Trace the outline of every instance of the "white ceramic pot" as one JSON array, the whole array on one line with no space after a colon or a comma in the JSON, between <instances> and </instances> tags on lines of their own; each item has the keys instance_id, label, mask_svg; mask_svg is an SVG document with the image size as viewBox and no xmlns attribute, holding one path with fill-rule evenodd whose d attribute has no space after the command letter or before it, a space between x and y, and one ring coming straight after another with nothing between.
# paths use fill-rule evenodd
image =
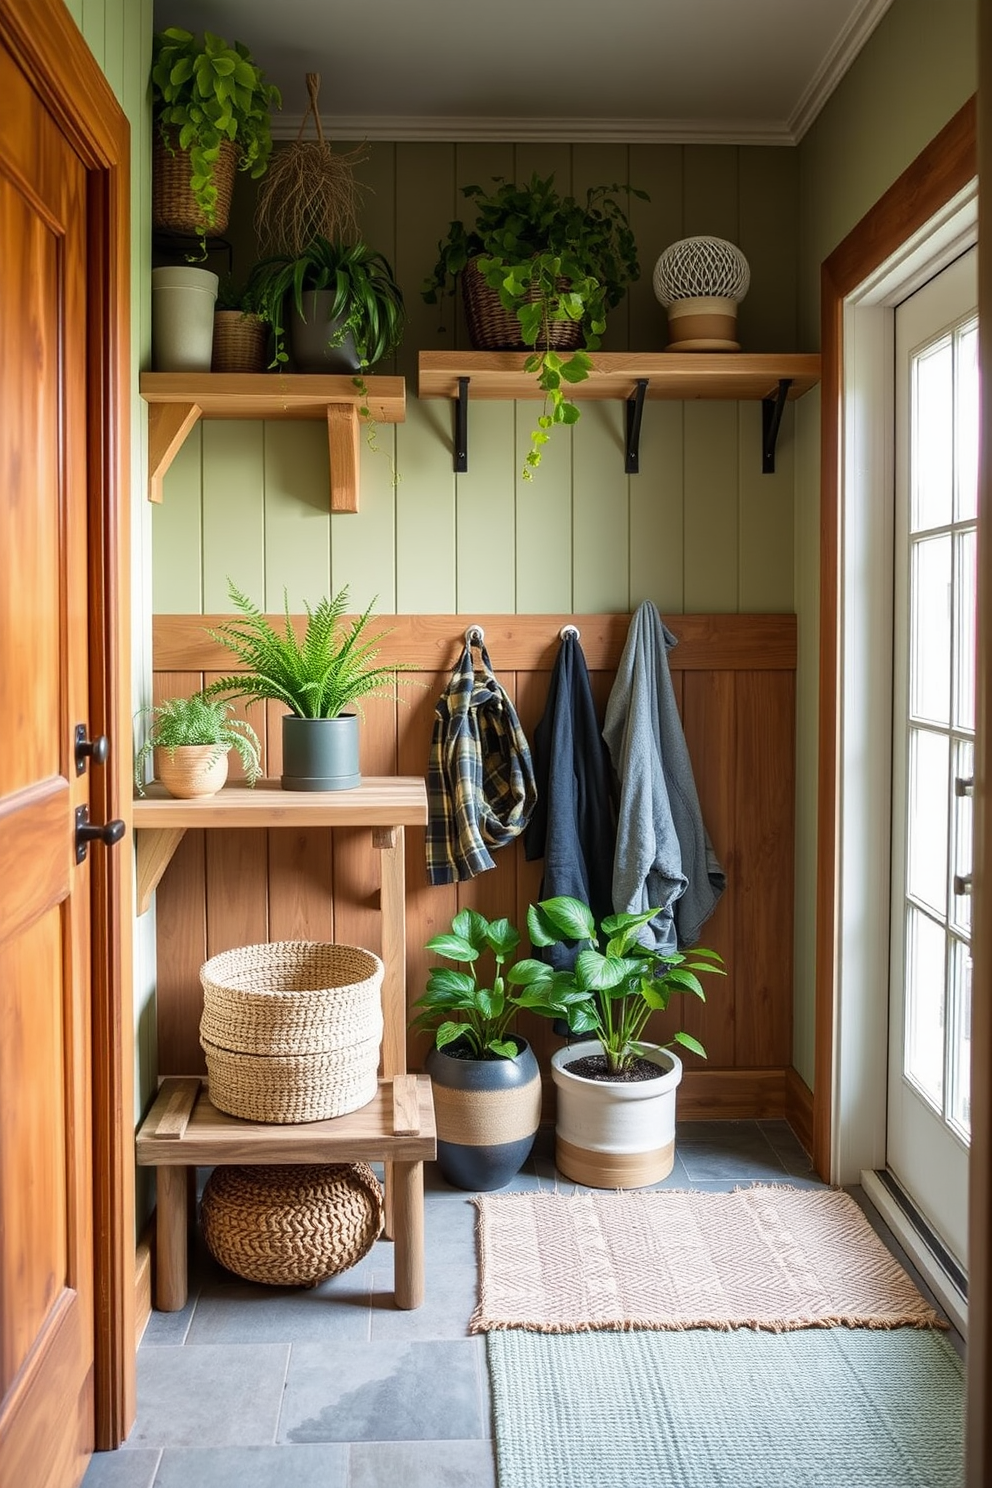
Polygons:
<instances>
[{"instance_id":1,"label":"white ceramic pot","mask_svg":"<svg viewBox=\"0 0 992 1488\"><path fill-rule=\"evenodd\" d=\"M633 1082L597 1081L572 1073L566 1066L572 1061L604 1052L596 1039L566 1045L552 1056L552 1076L557 1091L556 1164L560 1172L577 1183L598 1188L635 1188L657 1183L671 1172L674 1160L676 1091L682 1077L682 1062L671 1051L651 1046L644 1056L659 1066L659 1078Z\"/></svg>"},{"instance_id":2,"label":"white ceramic pot","mask_svg":"<svg viewBox=\"0 0 992 1488\"><path fill-rule=\"evenodd\" d=\"M192 267L165 267L152 270L152 352L155 371L211 371L214 325L214 309L219 283L217 273Z\"/></svg>"}]
</instances>

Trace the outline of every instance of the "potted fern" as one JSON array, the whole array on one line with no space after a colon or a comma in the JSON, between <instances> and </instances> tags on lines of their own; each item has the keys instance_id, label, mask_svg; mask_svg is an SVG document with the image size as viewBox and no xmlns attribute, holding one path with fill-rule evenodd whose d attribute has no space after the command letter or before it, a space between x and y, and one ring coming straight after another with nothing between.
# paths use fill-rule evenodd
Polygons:
<instances>
[{"instance_id":1,"label":"potted fern","mask_svg":"<svg viewBox=\"0 0 992 1488\"><path fill-rule=\"evenodd\" d=\"M279 628L229 580L229 598L239 614L208 633L236 656L243 670L216 679L205 690L205 696L277 701L289 709L283 720L283 789L306 791L353 789L361 783L357 710L363 698L387 693L394 684L394 674L403 668L378 664L379 644L386 632L368 635L373 605L346 623L348 588L312 607L307 603L303 639L297 636L284 591L284 619Z\"/></svg>"},{"instance_id":2,"label":"potted fern","mask_svg":"<svg viewBox=\"0 0 992 1488\"><path fill-rule=\"evenodd\" d=\"M230 717L234 707L229 703L209 699L201 693L188 697L175 697L139 711L138 717L151 720L146 736L135 756L135 782L139 795L144 795L146 760L153 755L155 774L172 796L185 799L216 794L225 784L228 774L228 755L233 748L242 762L249 785L254 785L260 775L260 743L254 730L246 720Z\"/></svg>"},{"instance_id":3,"label":"potted fern","mask_svg":"<svg viewBox=\"0 0 992 1488\"><path fill-rule=\"evenodd\" d=\"M176 26L155 34L153 41L152 104L155 127L153 162L153 227L162 231L199 237L201 259L206 257L206 234L225 232L235 174L239 169L258 179L265 172L271 151L270 110L282 106L278 88L267 83L246 47L236 41L233 46L208 31L201 37Z\"/></svg>"},{"instance_id":4,"label":"potted fern","mask_svg":"<svg viewBox=\"0 0 992 1488\"><path fill-rule=\"evenodd\" d=\"M587 353L599 347L608 312L620 302L628 284L640 276L635 241L620 196L648 198L642 190L616 183L589 188L582 202L556 191L553 175L542 179L535 173L523 186L496 176L492 191L473 184L462 188L463 195L474 201L478 217L469 229L460 219L451 222L447 238L438 243L438 259L421 292L427 303L435 304L461 281L469 335L477 350L528 350L525 371L533 373L545 406L533 430L523 478L532 479L553 426L577 423L580 411L566 396L569 387L584 382L593 365Z\"/></svg>"}]
</instances>

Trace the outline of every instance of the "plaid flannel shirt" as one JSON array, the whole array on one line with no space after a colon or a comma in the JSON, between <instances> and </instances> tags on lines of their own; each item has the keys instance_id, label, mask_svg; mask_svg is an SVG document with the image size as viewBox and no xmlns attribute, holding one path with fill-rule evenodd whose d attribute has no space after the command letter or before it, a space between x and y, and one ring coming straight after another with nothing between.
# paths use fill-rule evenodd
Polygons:
<instances>
[{"instance_id":1,"label":"plaid flannel shirt","mask_svg":"<svg viewBox=\"0 0 992 1488\"><path fill-rule=\"evenodd\" d=\"M427 876L430 884L444 884L467 879L495 866L490 850L504 846L524 830L536 803L536 785L530 750L512 703L493 673L487 650L480 644L481 666L476 670L468 644L436 706L427 782L429 816L426 835Z\"/></svg>"}]
</instances>

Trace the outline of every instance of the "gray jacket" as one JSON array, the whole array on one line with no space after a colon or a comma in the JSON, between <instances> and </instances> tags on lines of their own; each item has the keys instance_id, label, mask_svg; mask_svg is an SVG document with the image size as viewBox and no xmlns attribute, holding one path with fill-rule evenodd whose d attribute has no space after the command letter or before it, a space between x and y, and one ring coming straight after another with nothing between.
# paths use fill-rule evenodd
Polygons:
<instances>
[{"instance_id":1,"label":"gray jacket","mask_svg":"<svg viewBox=\"0 0 992 1488\"><path fill-rule=\"evenodd\" d=\"M667 653L677 642L650 601L643 602L634 613L606 711L603 733L619 783L618 834L613 876L614 912L638 912L656 905L661 910L647 928L656 947L663 951L693 945L727 883L704 825L670 675Z\"/></svg>"}]
</instances>

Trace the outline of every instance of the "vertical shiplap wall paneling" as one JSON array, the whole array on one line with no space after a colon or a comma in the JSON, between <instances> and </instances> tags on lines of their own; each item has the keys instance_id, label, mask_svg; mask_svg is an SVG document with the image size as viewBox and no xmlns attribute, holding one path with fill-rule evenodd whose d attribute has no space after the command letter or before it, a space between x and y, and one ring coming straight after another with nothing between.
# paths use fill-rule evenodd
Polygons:
<instances>
[{"instance_id":1,"label":"vertical shiplap wall paneling","mask_svg":"<svg viewBox=\"0 0 992 1488\"><path fill-rule=\"evenodd\" d=\"M738 424L740 407L738 403L693 401L684 403L684 607L687 612L734 612L738 610L739 519L738 514Z\"/></svg>"},{"instance_id":2,"label":"vertical shiplap wall paneling","mask_svg":"<svg viewBox=\"0 0 992 1488\"><path fill-rule=\"evenodd\" d=\"M203 509L202 442L204 425L201 420L188 436L172 463L163 484L163 501L152 510L153 609L155 613L194 613L203 611Z\"/></svg>"},{"instance_id":3,"label":"vertical shiplap wall paneling","mask_svg":"<svg viewBox=\"0 0 992 1488\"><path fill-rule=\"evenodd\" d=\"M514 557L516 548L515 474L514 463L514 405L507 401L472 401L470 387L469 448L468 472L456 476L456 609L460 612L513 612L515 605ZM493 176L514 177L513 145L506 143L457 144L455 151L456 215L469 227L476 218L475 202L461 194L462 186L475 183L490 189ZM467 336L455 319L457 344L468 345Z\"/></svg>"},{"instance_id":4,"label":"vertical shiplap wall paneling","mask_svg":"<svg viewBox=\"0 0 992 1488\"><path fill-rule=\"evenodd\" d=\"M118 100L123 102L125 61L124 48L124 12L118 0L104 0L105 5L104 26L104 55L102 63L103 71Z\"/></svg>"},{"instance_id":5,"label":"vertical shiplap wall paneling","mask_svg":"<svg viewBox=\"0 0 992 1488\"><path fill-rule=\"evenodd\" d=\"M627 144L607 143L581 143L573 146L572 176L572 189L577 202L583 203L589 188L616 184L621 187L629 184L629 148ZM606 351L626 350L632 343L629 333L629 301L626 295L608 315L606 329L602 338L602 349ZM626 193L622 191L616 192L616 198L624 208L630 206Z\"/></svg>"},{"instance_id":6,"label":"vertical shiplap wall paneling","mask_svg":"<svg viewBox=\"0 0 992 1488\"><path fill-rule=\"evenodd\" d=\"M738 151L739 171L739 217L736 241L748 260L751 272L750 286L738 312L738 338L744 351L790 352L802 349L797 345L798 273L796 246L798 235L798 153L790 148L740 147Z\"/></svg>"},{"instance_id":7,"label":"vertical shiplap wall paneling","mask_svg":"<svg viewBox=\"0 0 992 1488\"><path fill-rule=\"evenodd\" d=\"M256 420L207 420L202 426L204 488L211 493L203 512L203 603L207 613L233 609L228 593L228 579L257 604L265 607L268 601L265 589L264 452L263 423Z\"/></svg>"},{"instance_id":8,"label":"vertical shiplap wall paneling","mask_svg":"<svg viewBox=\"0 0 992 1488\"><path fill-rule=\"evenodd\" d=\"M81 31L82 29L83 0L64 0L65 5L67 10Z\"/></svg>"},{"instance_id":9,"label":"vertical shiplap wall paneling","mask_svg":"<svg viewBox=\"0 0 992 1488\"><path fill-rule=\"evenodd\" d=\"M281 610L285 588L292 612L302 612L304 599L315 605L331 586L331 518L329 503L328 440L324 422L280 421L264 421L261 468L264 492L264 603L269 612Z\"/></svg>"},{"instance_id":10,"label":"vertical shiplap wall paneling","mask_svg":"<svg viewBox=\"0 0 992 1488\"><path fill-rule=\"evenodd\" d=\"M761 473L762 408L758 401L738 404L739 533L738 538L739 560L738 609L744 612L757 610L791 612L794 607L793 573L794 553L794 404L786 405L777 443L774 473Z\"/></svg>"},{"instance_id":11,"label":"vertical shiplap wall paneling","mask_svg":"<svg viewBox=\"0 0 992 1488\"><path fill-rule=\"evenodd\" d=\"M99 65L103 68L106 55L106 12L107 0L82 0L80 26L89 47Z\"/></svg>"},{"instance_id":12,"label":"vertical shiplap wall paneling","mask_svg":"<svg viewBox=\"0 0 992 1488\"><path fill-rule=\"evenodd\" d=\"M624 474L624 403L591 401L582 405L581 419L572 429L573 467L573 606L576 612L587 613L626 609L629 584L629 516L628 503L629 477Z\"/></svg>"},{"instance_id":13,"label":"vertical shiplap wall paneling","mask_svg":"<svg viewBox=\"0 0 992 1488\"><path fill-rule=\"evenodd\" d=\"M641 433L639 474L630 477L629 604L631 610L645 598L654 601L662 611L679 612L684 606L683 559L683 405L679 402L649 401L645 403ZM662 250L682 235L683 147L633 145L630 149L630 183L648 193L650 201L631 198L630 219L637 238L641 276L630 288L630 347L654 351L663 349L667 338L665 315L653 292L653 268Z\"/></svg>"},{"instance_id":14,"label":"vertical shiplap wall paneling","mask_svg":"<svg viewBox=\"0 0 992 1488\"><path fill-rule=\"evenodd\" d=\"M397 609L402 612L448 613L456 610L455 507L455 478L452 466L451 409L444 400L423 403L408 395L406 423L398 426L396 441L399 480L396 497ZM450 345L437 335L437 307L425 305L418 291L436 256L436 242L454 213L454 145L404 142L396 146L396 271L407 301L408 329L398 360L398 371L407 377L410 394L416 389L418 348Z\"/></svg>"},{"instance_id":15,"label":"vertical shiplap wall paneling","mask_svg":"<svg viewBox=\"0 0 992 1488\"><path fill-rule=\"evenodd\" d=\"M527 481L522 475L530 445L530 434L543 410L541 400L525 400L514 404L514 481L516 516L516 586L515 609L521 613L573 612L573 527L572 494L573 443L567 429L554 430L535 478ZM514 180L523 184L535 173L543 179L553 174L555 189L563 195L572 190L572 147L564 142L518 142L514 147Z\"/></svg>"}]
</instances>

